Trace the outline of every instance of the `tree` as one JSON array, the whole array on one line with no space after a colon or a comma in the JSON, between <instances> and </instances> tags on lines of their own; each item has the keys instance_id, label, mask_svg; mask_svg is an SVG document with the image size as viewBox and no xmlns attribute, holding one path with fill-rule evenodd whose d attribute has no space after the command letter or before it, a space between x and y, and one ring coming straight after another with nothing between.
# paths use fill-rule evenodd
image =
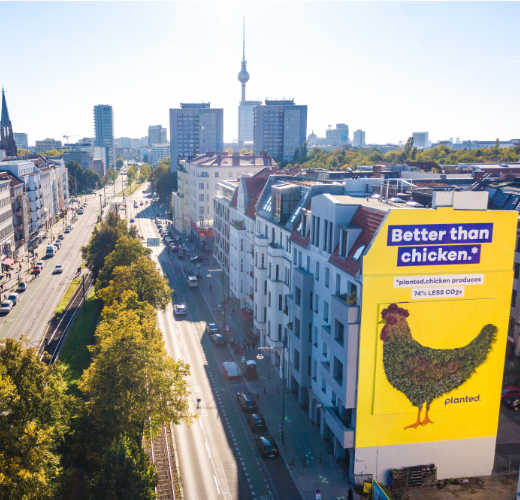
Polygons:
<instances>
[{"instance_id":1,"label":"tree","mask_svg":"<svg viewBox=\"0 0 520 500\"><path fill-rule=\"evenodd\" d=\"M151 169L149 165L147 164L145 164L140 167L140 178L141 182L144 182L148 180L150 176L151 172Z\"/></svg>"},{"instance_id":2,"label":"tree","mask_svg":"<svg viewBox=\"0 0 520 500\"><path fill-rule=\"evenodd\" d=\"M36 500L56 498L58 480L62 471L60 465L58 447L64 440L76 402L74 398L66 394L66 386L62 377L62 368L58 365L48 365L40 361L36 349L27 347L24 340L5 339L0 346L0 498Z\"/></svg>"},{"instance_id":3,"label":"tree","mask_svg":"<svg viewBox=\"0 0 520 500\"><path fill-rule=\"evenodd\" d=\"M247 155L249 154L247 149L244 146L240 151L240 155Z\"/></svg>"},{"instance_id":4,"label":"tree","mask_svg":"<svg viewBox=\"0 0 520 500\"><path fill-rule=\"evenodd\" d=\"M407 159L409 157L412 149L413 148L414 140L413 136L412 136L410 137L409 137L406 143L404 150Z\"/></svg>"},{"instance_id":5,"label":"tree","mask_svg":"<svg viewBox=\"0 0 520 500\"><path fill-rule=\"evenodd\" d=\"M294 164L298 164L300 160L300 148L297 146L295 149L295 151L293 157L293 162Z\"/></svg>"},{"instance_id":6,"label":"tree","mask_svg":"<svg viewBox=\"0 0 520 500\"><path fill-rule=\"evenodd\" d=\"M43 156L50 156L57 157L62 156L63 153L68 152L68 149L66 149L59 151L55 149L51 150L50 150L44 153L43 152Z\"/></svg>"},{"instance_id":7,"label":"tree","mask_svg":"<svg viewBox=\"0 0 520 500\"><path fill-rule=\"evenodd\" d=\"M114 182L117 178L117 176L118 176L116 171L114 168L110 167L111 168L108 168L105 174L105 178L110 181Z\"/></svg>"},{"instance_id":8,"label":"tree","mask_svg":"<svg viewBox=\"0 0 520 500\"><path fill-rule=\"evenodd\" d=\"M498 137L495 142L494 148L498 149L500 146L500 142Z\"/></svg>"},{"instance_id":9,"label":"tree","mask_svg":"<svg viewBox=\"0 0 520 500\"><path fill-rule=\"evenodd\" d=\"M253 156L254 155L253 150L252 148L249 152L249 155Z\"/></svg>"},{"instance_id":10,"label":"tree","mask_svg":"<svg viewBox=\"0 0 520 500\"><path fill-rule=\"evenodd\" d=\"M233 154L233 150L230 146L226 151L227 151L228 155L232 155Z\"/></svg>"},{"instance_id":11,"label":"tree","mask_svg":"<svg viewBox=\"0 0 520 500\"><path fill-rule=\"evenodd\" d=\"M156 191L161 198L165 198L170 195L171 195L172 191L177 189L177 172L171 172L169 167L160 164L151 172L150 176L150 180L153 190Z\"/></svg>"},{"instance_id":12,"label":"tree","mask_svg":"<svg viewBox=\"0 0 520 500\"><path fill-rule=\"evenodd\" d=\"M170 303L173 290L169 287L167 282L156 268L156 264L147 256L142 256L129 266L121 266L114 268L112 272L113 278L110 282L109 286L99 291L98 295L103 300L105 304L110 306L115 302L119 302L126 291L130 290L136 293L138 301L148 303L157 309L165 310L167 305Z\"/></svg>"},{"instance_id":13,"label":"tree","mask_svg":"<svg viewBox=\"0 0 520 500\"><path fill-rule=\"evenodd\" d=\"M96 290L100 290L105 287L109 286L109 282L113 279L113 272L116 267L125 266L130 266L140 258L148 254L148 250L144 247L139 240L123 235L116 241L114 249L111 253L106 256L103 267L100 272L96 281Z\"/></svg>"},{"instance_id":14,"label":"tree","mask_svg":"<svg viewBox=\"0 0 520 500\"><path fill-rule=\"evenodd\" d=\"M156 327L156 315L152 313L140 317L135 310L125 308L125 300L135 300L135 293L128 292L122 296L122 302L113 305L112 314L102 320L96 331L96 345L91 348L93 356L92 363L83 374L78 386L85 396L87 413L97 430L104 437L103 442L109 442L126 434L135 439L140 439L144 432L155 434L164 422L178 424L182 422L191 423L195 417L189 412L188 391L186 378L189 374L189 366L182 361L176 362L166 353L161 333Z\"/></svg>"},{"instance_id":15,"label":"tree","mask_svg":"<svg viewBox=\"0 0 520 500\"><path fill-rule=\"evenodd\" d=\"M148 163L148 154L145 154L143 157L143 162Z\"/></svg>"},{"instance_id":16,"label":"tree","mask_svg":"<svg viewBox=\"0 0 520 500\"><path fill-rule=\"evenodd\" d=\"M97 277L99 271L103 268L105 259L115 248L116 243L121 236L131 235L132 233L128 231L126 221L120 219L119 215L110 213L107 217L99 226L95 227L89 243L81 249L83 258L95 277Z\"/></svg>"},{"instance_id":17,"label":"tree","mask_svg":"<svg viewBox=\"0 0 520 500\"><path fill-rule=\"evenodd\" d=\"M131 165L130 165L127 171L127 176L130 183L134 180L137 175L138 172L137 165L133 164Z\"/></svg>"},{"instance_id":18,"label":"tree","mask_svg":"<svg viewBox=\"0 0 520 500\"><path fill-rule=\"evenodd\" d=\"M118 170L120 170L124 164L124 159L118 155L118 158L117 158L115 163L117 171Z\"/></svg>"},{"instance_id":19,"label":"tree","mask_svg":"<svg viewBox=\"0 0 520 500\"><path fill-rule=\"evenodd\" d=\"M171 170L171 164L170 157L165 157L159 161L159 165L162 166L166 167L167 170Z\"/></svg>"},{"instance_id":20,"label":"tree","mask_svg":"<svg viewBox=\"0 0 520 500\"><path fill-rule=\"evenodd\" d=\"M17 155L21 157L31 156L33 154L31 151L20 148L18 148L17 151Z\"/></svg>"},{"instance_id":21,"label":"tree","mask_svg":"<svg viewBox=\"0 0 520 500\"><path fill-rule=\"evenodd\" d=\"M100 471L94 477L89 487L89 491L91 500L113 500L117 499L134 500L149 500L158 499L154 491L158 483L158 475L155 470L155 466L151 464L144 450L133 440L123 435L119 440L113 443L103 457Z\"/></svg>"},{"instance_id":22,"label":"tree","mask_svg":"<svg viewBox=\"0 0 520 500\"><path fill-rule=\"evenodd\" d=\"M300 164L302 164L306 161L308 154L308 144L305 140L300 150L300 154L299 159Z\"/></svg>"}]
</instances>

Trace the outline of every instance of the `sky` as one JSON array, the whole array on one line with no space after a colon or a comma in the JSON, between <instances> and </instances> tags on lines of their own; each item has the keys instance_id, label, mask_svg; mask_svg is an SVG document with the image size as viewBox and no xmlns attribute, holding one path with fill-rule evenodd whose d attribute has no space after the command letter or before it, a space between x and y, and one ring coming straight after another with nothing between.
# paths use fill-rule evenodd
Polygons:
<instances>
[{"instance_id":1,"label":"sky","mask_svg":"<svg viewBox=\"0 0 520 500\"><path fill-rule=\"evenodd\" d=\"M518 37L519 2L508 2L142 2L1 2L0 7L2 50L0 74L14 131L28 133L29 144L48 137L61 140L65 134L75 135L70 140L94 136L93 106L100 103L113 105L115 137L143 138L151 125L169 126L169 108L178 108L181 102L211 102L211 107L224 109L224 141L230 142L237 138L240 85L237 78L242 58L242 20L246 18L247 99L291 97L308 107L307 131L323 137L328 126L346 122L351 131L366 130L366 143L395 143L406 140L413 132L428 131L432 141L459 137L463 140L520 139L520 57Z\"/></svg>"}]
</instances>

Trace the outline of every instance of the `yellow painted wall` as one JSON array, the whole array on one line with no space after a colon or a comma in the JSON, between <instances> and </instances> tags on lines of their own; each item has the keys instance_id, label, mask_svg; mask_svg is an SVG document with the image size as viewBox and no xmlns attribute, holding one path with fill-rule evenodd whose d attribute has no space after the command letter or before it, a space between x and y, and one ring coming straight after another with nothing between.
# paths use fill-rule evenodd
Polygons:
<instances>
[{"instance_id":1,"label":"yellow painted wall","mask_svg":"<svg viewBox=\"0 0 520 500\"><path fill-rule=\"evenodd\" d=\"M513 261L518 213L514 212L455 210L451 208L440 208L436 210L391 210L371 247L363 259L363 302L361 322L356 439L356 448L492 436L496 435L513 278ZM411 313L407 319L413 338L422 345L438 349L451 349L465 346L475 338L486 324L494 324L498 329L498 336L486 361L477 368L476 373L455 390L434 400L429 413L432 424L405 429L417 419L417 410L403 393L393 387L387 379L383 363L384 342L379 338L383 325L381 313L390 303L396 303ZM388 225L461 224L467 223L493 223L492 243L480 243L480 263L432 265L397 267L398 246L387 246ZM412 298L412 287L394 288L394 277L469 275L484 274L484 284L464 285L464 297ZM479 395L479 401L446 404L446 398L474 397ZM423 291L440 285L416 286ZM429 242L424 245L436 246L439 242Z\"/></svg>"}]
</instances>

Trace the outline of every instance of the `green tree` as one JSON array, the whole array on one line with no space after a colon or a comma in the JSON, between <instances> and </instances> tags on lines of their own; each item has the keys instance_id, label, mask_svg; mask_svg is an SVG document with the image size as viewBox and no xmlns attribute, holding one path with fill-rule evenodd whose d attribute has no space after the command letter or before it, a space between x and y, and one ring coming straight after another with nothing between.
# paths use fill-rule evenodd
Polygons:
<instances>
[{"instance_id":1,"label":"green tree","mask_svg":"<svg viewBox=\"0 0 520 500\"><path fill-rule=\"evenodd\" d=\"M230 147L226 149L226 152L229 154L227 155L232 155L233 153L233 149Z\"/></svg>"},{"instance_id":2,"label":"green tree","mask_svg":"<svg viewBox=\"0 0 520 500\"><path fill-rule=\"evenodd\" d=\"M62 368L58 365L48 365L40 361L36 349L27 347L25 341L17 341L13 339L5 339L0 346L0 498L32 500L56 498L58 483L62 471L59 458L58 449L68 431L70 420L75 408L75 398L66 394L66 386L62 377Z\"/></svg>"},{"instance_id":3,"label":"green tree","mask_svg":"<svg viewBox=\"0 0 520 500\"><path fill-rule=\"evenodd\" d=\"M110 181L114 182L117 178L118 176L116 171L114 168L110 167L111 168L108 168L105 174L105 178Z\"/></svg>"},{"instance_id":4,"label":"green tree","mask_svg":"<svg viewBox=\"0 0 520 500\"><path fill-rule=\"evenodd\" d=\"M182 361L176 362L166 353L161 333L156 327L156 315L152 313L139 316L136 311L124 308L124 300L131 296L127 292L123 297L123 303L113 305L113 313L102 320L96 331L96 344L92 349L93 359L91 365L84 373L78 385L85 396L87 413L97 430L104 438L105 443L126 435L139 440L145 431L155 434L164 422L172 422L177 425L182 422L191 423L195 417L189 412L188 391L186 378L189 374L189 366Z\"/></svg>"},{"instance_id":5,"label":"green tree","mask_svg":"<svg viewBox=\"0 0 520 500\"><path fill-rule=\"evenodd\" d=\"M295 149L295 151L293 157L293 163L295 164L299 164L300 158L300 148L297 146Z\"/></svg>"},{"instance_id":6,"label":"green tree","mask_svg":"<svg viewBox=\"0 0 520 500\"><path fill-rule=\"evenodd\" d=\"M414 140L413 136L412 136L410 137L409 137L406 143L404 150L407 159L409 157L412 149L413 148Z\"/></svg>"},{"instance_id":7,"label":"green tree","mask_svg":"<svg viewBox=\"0 0 520 500\"><path fill-rule=\"evenodd\" d=\"M23 157L27 156L31 156L33 154L31 151L20 148L18 148L17 151L17 155Z\"/></svg>"},{"instance_id":8,"label":"green tree","mask_svg":"<svg viewBox=\"0 0 520 500\"><path fill-rule=\"evenodd\" d=\"M124 163L124 159L122 157L118 157L115 162L116 168L118 171L123 167Z\"/></svg>"},{"instance_id":9,"label":"green tree","mask_svg":"<svg viewBox=\"0 0 520 500\"><path fill-rule=\"evenodd\" d=\"M81 249L83 258L95 277L97 277L104 264L105 258L113 251L118 240L121 236L132 235L128 230L126 221L120 219L119 215L110 213L107 217L99 226L95 227L89 243Z\"/></svg>"},{"instance_id":10,"label":"green tree","mask_svg":"<svg viewBox=\"0 0 520 500\"><path fill-rule=\"evenodd\" d=\"M171 170L171 164L170 157L165 157L159 161L159 165L166 167L167 170Z\"/></svg>"},{"instance_id":11,"label":"green tree","mask_svg":"<svg viewBox=\"0 0 520 500\"><path fill-rule=\"evenodd\" d=\"M240 155L247 155L249 154L248 150L244 147L240 150Z\"/></svg>"},{"instance_id":12,"label":"green tree","mask_svg":"<svg viewBox=\"0 0 520 500\"><path fill-rule=\"evenodd\" d=\"M96 281L96 291L109 286L110 281L114 278L113 272L116 267L125 266L130 266L136 262L139 258L148 254L148 249L146 249L138 239L123 235L116 241L114 249L111 253L106 256L103 267L100 272Z\"/></svg>"},{"instance_id":13,"label":"green tree","mask_svg":"<svg viewBox=\"0 0 520 500\"><path fill-rule=\"evenodd\" d=\"M99 290L98 295L106 305L111 305L115 302L119 302L126 291L130 290L136 293L139 301L148 303L157 309L165 310L167 305L170 303L173 290L169 287L167 282L157 269L156 265L149 257L145 256L139 258L129 266L121 266L114 268L112 272L113 278L110 282L109 286Z\"/></svg>"},{"instance_id":14,"label":"green tree","mask_svg":"<svg viewBox=\"0 0 520 500\"><path fill-rule=\"evenodd\" d=\"M95 474L89 488L90 500L152 500L158 498L154 491L158 483L158 475L155 470L155 466L151 464L143 448L134 441L126 436L122 436L119 440L114 442L106 452L103 457L100 471Z\"/></svg>"},{"instance_id":15,"label":"green tree","mask_svg":"<svg viewBox=\"0 0 520 500\"><path fill-rule=\"evenodd\" d=\"M127 170L127 176L130 183L136 178L138 171L137 165L133 164L129 166L129 167Z\"/></svg>"},{"instance_id":16,"label":"green tree","mask_svg":"<svg viewBox=\"0 0 520 500\"><path fill-rule=\"evenodd\" d=\"M141 182L144 182L148 180L150 176L151 172L151 170L150 165L146 164L143 164L140 168L140 178Z\"/></svg>"},{"instance_id":17,"label":"green tree","mask_svg":"<svg viewBox=\"0 0 520 500\"><path fill-rule=\"evenodd\" d=\"M498 137L495 142L494 148L498 149L500 146L500 142Z\"/></svg>"},{"instance_id":18,"label":"green tree","mask_svg":"<svg viewBox=\"0 0 520 500\"><path fill-rule=\"evenodd\" d=\"M57 157L62 156L63 153L68 152L68 149L61 150L59 151L55 149L51 150L50 150L44 153L43 152L43 156L50 156Z\"/></svg>"}]
</instances>

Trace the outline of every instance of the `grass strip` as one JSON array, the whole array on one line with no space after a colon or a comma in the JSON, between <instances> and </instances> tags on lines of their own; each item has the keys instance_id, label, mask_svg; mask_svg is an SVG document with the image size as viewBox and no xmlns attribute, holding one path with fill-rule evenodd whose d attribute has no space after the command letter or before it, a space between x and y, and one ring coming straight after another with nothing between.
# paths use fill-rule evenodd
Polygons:
<instances>
[{"instance_id":1,"label":"grass strip","mask_svg":"<svg viewBox=\"0 0 520 500\"><path fill-rule=\"evenodd\" d=\"M74 322L61 352L59 359L60 364L65 368L64 379L68 387L69 393L79 396L82 396L77 387L80 378L84 370L90 365L91 355L87 346L95 344L95 338L94 336L99 316L102 309L102 302L95 297L95 292L93 289L87 299L86 304L79 313Z\"/></svg>"},{"instance_id":2,"label":"grass strip","mask_svg":"<svg viewBox=\"0 0 520 500\"><path fill-rule=\"evenodd\" d=\"M56 315L62 313L67 305L72 296L78 287L80 283L80 278L74 278L71 282L64 295L62 299L56 309L54 313Z\"/></svg>"},{"instance_id":3,"label":"grass strip","mask_svg":"<svg viewBox=\"0 0 520 500\"><path fill-rule=\"evenodd\" d=\"M124 188L124 190L119 192L116 196L122 196L124 191L125 196L128 196L132 194L141 186L142 182L135 180L130 185Z\"/></svg>"}]
</instances>

